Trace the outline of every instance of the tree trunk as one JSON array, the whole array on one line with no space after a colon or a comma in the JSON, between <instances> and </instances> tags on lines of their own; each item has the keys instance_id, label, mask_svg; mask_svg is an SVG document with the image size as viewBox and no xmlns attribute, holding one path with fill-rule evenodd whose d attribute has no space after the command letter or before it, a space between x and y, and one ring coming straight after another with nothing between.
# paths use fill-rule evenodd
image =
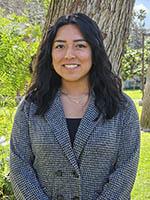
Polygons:
<instances>
[{"instance_id":1,"label":"tree trunk","mask_svg":"<svg viewBox=\"0 0 150 200\"><path fill-rule=\"evenodd\" d=\"M132 14L132 12L135 0L60 0L51 0L50 3L43 33L46 34L48 27L56 21L56 19L62 15L71 13L76 12L82 12L86 14L95 20L99 26L102 32L107 34L107 35L104 41L105 46L107 54L108 55L113 67L113 71L118 74L120 67L120 60L123 52L124 44L128 36L129 26Z\"/></svg>"},{"instance_id":2,"label":"tree trunk","mask_svg":"<svg viewBox=\"0 0 150 200\"><path fill-rule=\"evenodd\" d=\"M146 84L144 94L143 102L142 106L143 104L141 119L141 126L143 130L143 131L148 132L150 132L150 65L147 72Z\"/></svg>"}]
</instances>

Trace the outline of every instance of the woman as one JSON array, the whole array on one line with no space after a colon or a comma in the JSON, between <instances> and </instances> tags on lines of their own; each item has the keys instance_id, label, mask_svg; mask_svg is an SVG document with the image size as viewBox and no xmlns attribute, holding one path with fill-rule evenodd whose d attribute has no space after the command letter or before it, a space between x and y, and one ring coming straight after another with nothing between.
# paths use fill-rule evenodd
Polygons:
<instances>
[{"instance_id":1,"label":"woman","mask_svg":"<svg viewBox=\"0 0 150 200\"><path fill-rule=\"evenodd\" d=\"M58 19L54 26L50 27L42 45L40 53L38 57L34 74L31 86L25 98L20 104L17 111L12 132L11 143L11 154L10 158L11 180L15 195L18 200L81 200L129 200L136 174L139 154L139 125L137 113L131 99L123 94L121 90L121 84L118 77L111 72L112 67L104 49L102 35L96 23L86 15L79 13L63 16Z\"/></svg>"}]
</instances>

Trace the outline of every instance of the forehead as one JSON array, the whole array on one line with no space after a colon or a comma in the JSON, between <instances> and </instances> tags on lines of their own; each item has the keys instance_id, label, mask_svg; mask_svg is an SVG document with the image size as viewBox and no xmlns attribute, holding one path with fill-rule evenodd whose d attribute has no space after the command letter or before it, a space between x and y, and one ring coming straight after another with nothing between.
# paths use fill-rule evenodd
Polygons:
<instances>
[{"instance_id":1,"label":"forehead","mask_svg":"<svg viewBox=\"0 0 150 200\"><path fill-rule=\"evenodd\" d=\"M68 25L63 25L63 26L59 28L57 32L54 40L58 39L57 40L61 39L66 40L72 39L75 40L80 39L84 39L83 35L80 30L78 26L73 24L66 24Z\"/></svg>"}]
</instances>

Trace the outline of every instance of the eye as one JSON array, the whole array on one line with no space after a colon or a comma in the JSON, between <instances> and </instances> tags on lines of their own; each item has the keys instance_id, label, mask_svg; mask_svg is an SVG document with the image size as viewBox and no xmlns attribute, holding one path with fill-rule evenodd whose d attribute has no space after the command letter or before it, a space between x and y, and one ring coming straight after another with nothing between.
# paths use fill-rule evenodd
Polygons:
<instances>
[{"instance_id":1,"label":"eye","mask_svg":"<svg viewBox=\"0 0 150 200\"><path fill-rule=\"evenodd\" d=\"M84 44L77 44L76 47L80 49L81 48L86 48L86 45Z\"/></svg>"},{"instance_id":2,"label":"eye","mask_svg":"<svg viewBox=\"0 0 150 200\"><path fill-rule=\"evenodd\" d=\"M63 44L59 44L54 47L57 49L61 49L65 47Z\"/></svg>"}]
</instances>

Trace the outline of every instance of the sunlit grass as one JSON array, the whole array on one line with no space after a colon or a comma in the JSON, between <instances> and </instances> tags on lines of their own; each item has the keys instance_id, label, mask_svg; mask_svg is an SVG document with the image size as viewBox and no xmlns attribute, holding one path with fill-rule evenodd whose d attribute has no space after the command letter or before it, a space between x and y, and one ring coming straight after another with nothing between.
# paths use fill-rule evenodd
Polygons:
<instances>
[{"instance_id":1,"label":"sunlit grass","mask_svg":"<svg viewBox=\"0 0 150 200\"><path fill-rule=\"evenodd\" d=\"M124 90L124 92L128 95L134 100L141 99L142 95L142 94L141 90Z\"/></svg>"},{"instance_id":2,"label":"sunlit grass","mask_svg":"<svg viewBox=\"0 0 150 200\"><path fill-rule=\"evenodd\" d=\"M150 133L142 133L141 138L141 145L140 160L139 164L138 171L135 184L133 190L132 195L132 199L135 200L149 200L150 198L150 147L149 143L150 139Z\"/></svg>"},{"instance_id":3,"label":"sunlit grass","mask_svg":"<svg viewBox=\"0 0 150 200\"><path fill-rule=\"evenodd\" d=\"M134 187L132 193L132 200L150 200L150 133L145 133L141 132L141 142L140 159L139 164L138 171ZM134 100L137 110L139 114L139 118L141 116L142 106L139 106L139 100L141 99L142 95L141 91L139 90L125 90L127 91L123 91L128 95Z\"/></svg>"}]
</instances>

